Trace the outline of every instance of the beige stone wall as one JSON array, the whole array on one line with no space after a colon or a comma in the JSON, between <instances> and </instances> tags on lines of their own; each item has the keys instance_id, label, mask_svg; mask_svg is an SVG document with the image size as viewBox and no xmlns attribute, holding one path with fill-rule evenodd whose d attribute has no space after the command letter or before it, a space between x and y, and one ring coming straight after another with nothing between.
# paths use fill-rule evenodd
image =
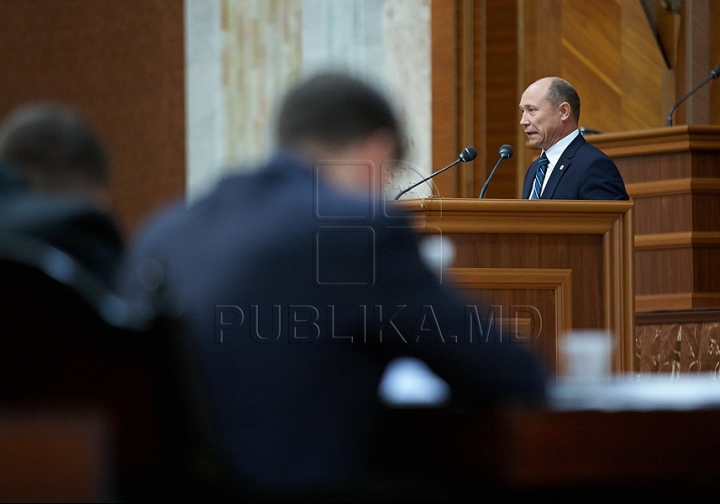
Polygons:
<instances>
[{"instance_id":1,"label":"beige stone wall","mask_svg":"<svg viewBox=\"0 0 720 504\"><path fill-rule=\"evenodd\" d=\"M377 85L391 97L407 128L409 151L408 160L420 172L431 173L430 0L185 0L186 26L186 79L188 167L188 197L192 199L207 190L220 176L230 171L253 169L272 152L272 124L278 100L298 79L322 69L341 69L349 71Z\"/></svg>"},{"instance_id":2,"label":"beige stone wall","mask_svg":"<svg viewBox=\"0 0 720 504\"><path fill-rule=\"evenodd\" d=\"M240 165L247 168L267 157L271 150L272 133L271 128L276 105L286 90L300 78L302 68L301 33L302 0L222 0L221 22L222 30L222 91L224 108L225 162L229 165Z\"/></svg>"}]
</instances>

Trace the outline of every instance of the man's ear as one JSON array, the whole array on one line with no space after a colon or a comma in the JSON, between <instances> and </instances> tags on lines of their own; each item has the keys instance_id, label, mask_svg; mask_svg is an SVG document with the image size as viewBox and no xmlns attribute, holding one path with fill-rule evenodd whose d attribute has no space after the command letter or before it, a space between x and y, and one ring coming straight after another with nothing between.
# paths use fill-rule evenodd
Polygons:
<instances>
[{"instance_id":1,"label":"man's ear","mask_svg":"<svg viewBox=\"0 0 720 504\"><path fill-rule=\"evenodd\" d=\"M561 119L564 121L570 118L572 114L572 111L570 106L567 102L563 102L559 105L558 110L559 110L561 115Z\"/></svg>"}]
</instances>

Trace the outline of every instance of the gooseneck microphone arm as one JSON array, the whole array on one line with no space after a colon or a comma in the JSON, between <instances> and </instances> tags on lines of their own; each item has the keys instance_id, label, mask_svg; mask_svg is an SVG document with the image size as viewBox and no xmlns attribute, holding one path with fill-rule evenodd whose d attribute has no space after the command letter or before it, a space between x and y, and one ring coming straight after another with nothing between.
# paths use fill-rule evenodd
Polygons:
<instances>
[{"instance_id":1,"label":"gooseneck microphone arm","mask_svg":"<svg viewBox=\"0 0 720 504\"><path fill-rule=\"evenodd\" d=\"M477 152L475 148L471 146L469 146L462 151L457 160L442 169L435 172L429 176L410 186L399 193L394 198L394 200L398 200L401 196L416 187L422 184L459 163L465 163L474 160L477 156Z\"/></svg>"},{"instance_id":2,"label":"gooseneck microphone arm","mask_svg":"<svg viewBox=\"0 0 720 504\"><path fill-rule=\"evenodd\" d=\"M479 196L480 200L483 197L488 187L490 180L491 180L500 164L503 160L511 158L513 154L513 148L509 144L505 144L500 147L499 152L499 158L495 166L491 172L484 185Z\"/></svg>"},{"instance_id":3,"label":"gooseneck microphone arm","mask_svg":"<svg viewBox=\"0 0 720 504\"><path fill-rule=\"evenodd\" d=\"M709 76L699 84L692 90L680 99L671 109L668 115L667 122L667 126L672 126L672 117L673 113L678 106L701 88L711 80L717 78L720 74L720 66L715 68L711 71Z\"/></svg>"}]
</instances>

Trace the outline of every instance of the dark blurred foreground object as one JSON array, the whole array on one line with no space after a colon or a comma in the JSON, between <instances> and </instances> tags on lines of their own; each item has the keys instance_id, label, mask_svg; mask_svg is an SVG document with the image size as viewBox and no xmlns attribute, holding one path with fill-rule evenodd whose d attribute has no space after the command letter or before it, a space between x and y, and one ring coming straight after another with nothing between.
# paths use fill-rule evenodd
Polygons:
<instances>
[{"instance_id":1,"label":"dark blurred foreground object","mask_svg":"<svg viewBox=\"0 0 720 504\"><path fill-rule=\"evenodd\" d=\"M197 393L192 370L184 353L183 339L170 314L161 314L146 320L136 316L125 302L107 291L97 279L65 253L45 243L16 235L0 234L0 376L0 470L0 501L50 500L55 501L124 499L129 500L229 500L238 494L225 484L210 433L204 422L202 401Z\"/></svg>"},{"instance_id":2,"label":"dark blurred foreground object","mask_svg":"<svg viewBox=\"0 0 720 504\"><path fill-rule=\"evenodd\" d=\"M716 434L720 413L720 382L714 373L674 376L639 373L615 376L603 383L586 386L560 382L550 385L548 403L540 407L505 405L491 411L466 408L397 407L388 410L383 429L383 450L377 457L386 468L424 475L428 484L439 481L456 502L716 502L720 487L720 440Z\"/></svg>"},{"instance_id":3,"label":"dark blurred foreground object","mask_svg":"<svg viewBox=\"0 0 720 504\"><path fill-rule=\"evenodd\" d=\"M29 103L18 108L0 123L0 159L16 167L33 192L65 195L89 201L101 208L107 207L107 192L111 170L110 157L99 133L91 122L78 110L73 107L57 103Z\"/></svg>"},{"instance_id":4,"label":"dark blurred foreground object","mask_svg":"<svg viewBox=\"0 0 720 504\"><path fill-rule=\"evenodd\" d=\"M108 288L114 288L117 270L124 248L122 233L109 206L108 191L111 168L110 157L99 134L89 120L73 107L54 103L33 103L19 107L0 123L0 231L16 233L36 238L64 251L104 282Z\"/></svg>"}]
</instances>

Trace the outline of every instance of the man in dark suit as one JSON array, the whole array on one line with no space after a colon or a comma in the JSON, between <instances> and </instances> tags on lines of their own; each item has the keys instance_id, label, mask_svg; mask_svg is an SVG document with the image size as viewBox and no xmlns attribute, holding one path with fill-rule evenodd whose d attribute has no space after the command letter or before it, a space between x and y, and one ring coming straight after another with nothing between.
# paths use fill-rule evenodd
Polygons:
<instances>
[{"instance_id":1,"label":"man in dark suit","mask_svg":"<svg viewBox=\"0 0 720 504\"><path fill-rule=\"evenodd\" d=\"M39 103L22 106L7 117L0 127L0 232L17 234L38 240L58 248L80 263L108 289L114 289L124 247L123 237L109 208L106 195L109 177L109 157L100 137L91 124L80 112L71 107L52 103Z\"/></svg>"},{"instance_id":2,"label":"man in dark suit","mask_svg":"<svg viewBox=\"0 0 720 504\"><path fill-rule=\"evenodd\" d=\"M520 106L522 114L521 123L531 146L542 149L541 156L531 164L524 179L522 199L603 200L629 200L621 174L611 159L584 139L578 128L580 112L580 99L574 88L565 80L555 77L546 77L531 84L522 95Z\"/></svg>"},{"instance_id":3,"label":"man in dark suit","mask_svg":"<svg viewBox=\"0 0 720 504\"><path fill-rule=\"evenodd\" d=\"M545 375L528 348L509 341L484 320L488 307L474 305L441 283L439 275L422 260L409 219L381 197L379 167L403 156L403 140L397 117L384 97L363 82L342 74L321 74L293 88L281 106L277 127L278 152L259 171L224 177L208 195L189 206L180 202L152 218L142 229L132 247L125 280L128 296L153 302L145 286L164 284L164 293L184 319L192 353L196 356L209 415L234 475L265 498L299 500L337 496L344 501L357 489L359 498L374 498L364 492L380 480L369 477L371 449L382 404L377 392L387 362L400 355L421 358L452 387L455 400L464 395L485 406L511 400L540 401L545 395Z\"/></svg>"}]
</instances>

